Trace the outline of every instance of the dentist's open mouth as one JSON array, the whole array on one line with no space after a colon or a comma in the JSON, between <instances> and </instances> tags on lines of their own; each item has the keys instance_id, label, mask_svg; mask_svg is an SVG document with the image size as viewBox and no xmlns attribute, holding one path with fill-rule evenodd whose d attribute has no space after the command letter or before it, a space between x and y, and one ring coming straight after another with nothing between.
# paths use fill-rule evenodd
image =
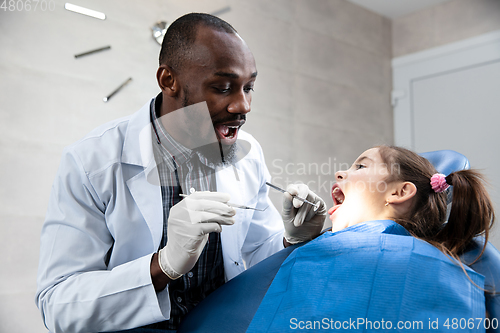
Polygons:
<instances>
[{"instance_id":1,"label":"dentist's open mouth","mask_svg":"<svg viewBox=\"0 0 500 333\"><path fill-rule=\"evenodd\" d=\"M245 122L244 120L239 120L223 123L219 123L214 126L217 136L221 143L225 145L231 145L236 142L239 129Z\"/></svg>"}]
</instances>

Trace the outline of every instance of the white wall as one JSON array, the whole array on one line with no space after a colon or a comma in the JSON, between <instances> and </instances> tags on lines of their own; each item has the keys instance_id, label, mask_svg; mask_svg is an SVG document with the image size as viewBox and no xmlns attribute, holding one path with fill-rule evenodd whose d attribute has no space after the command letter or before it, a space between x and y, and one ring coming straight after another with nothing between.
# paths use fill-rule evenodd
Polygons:
<instances>
[{"instance_id":1,"label":"white wall","mask_svg":"<svg viewBox=\"0 0 500 333\"><path fill-rule=\"evenodd\" d=\"M244 127L262 143L268 164L276 182L285 185L286 180L308 182L330 205L329 188L333 174L340 165L349 163L365 149L379 143L392 143L392 115L389 98L391 87L391 24L387 19L343 0L257 0L253 1L227 0L184 0L117 1L78 0L75 4L107 13L107 19L102 21L65 11L63 1L53 0L55 11L0 11L0 182L0 328L0 332L45 332L41 318L34 304L35 281L38 259L39 238L51 186L63 147L77 140L98 125L114 118L131 114L158 93L155 77L159 47L152 38L149 28L158 20L172 21L182 14L193 11L211 12L230 4L231 11L220 16L236 28L254 52L259 72L252 111ZM106 104L101 100L129 76L134 80ZM72 55L109 44L112 50L77 59ZM313 169L299 175L300 163ZM288 164L291 175L278 172ZM273 194L274 202L279 203L278 194ZM323 171L314 169L323 164Z\"/></svg>"}]
</instances>

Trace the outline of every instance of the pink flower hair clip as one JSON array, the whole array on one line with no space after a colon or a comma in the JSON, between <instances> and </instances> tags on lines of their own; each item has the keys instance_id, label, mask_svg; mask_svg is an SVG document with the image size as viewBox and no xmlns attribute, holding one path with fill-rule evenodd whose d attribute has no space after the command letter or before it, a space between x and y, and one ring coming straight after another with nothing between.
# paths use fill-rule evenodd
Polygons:
<instances>
[{"instance_id":1,"label":"pink flower hair clip","mask_svg":"<svg viewBox=\"0 0 500 333\"><path fill-rule=\"evenodd\" d=\"M446 177L444 174L436 173L431 178L430 185L431 183L432 188L436 193L440 193L444 191L449 188L450 185L446 183Z\"/></svg>"}]
</instances>

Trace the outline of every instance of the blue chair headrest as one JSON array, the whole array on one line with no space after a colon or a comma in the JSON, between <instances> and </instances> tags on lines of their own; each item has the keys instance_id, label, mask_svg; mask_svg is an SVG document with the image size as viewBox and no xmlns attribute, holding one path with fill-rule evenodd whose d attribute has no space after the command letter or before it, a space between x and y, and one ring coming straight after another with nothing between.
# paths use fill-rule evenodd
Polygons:
<instances>
[{"instance_id":1,"label":"blue chair headrest","mask_svg":"<svg viewBox=\"0 0 500 333\"><path fill-rule=\"evenodd\" d=\"M468 159L463 155L455 151L451 150L440 150L430 152L422 153L419 155L430 161L434 166L438 172L443 174L447 176L451 173L457 171L468 169L471 168Z\"/></svg>"}]
</instances>

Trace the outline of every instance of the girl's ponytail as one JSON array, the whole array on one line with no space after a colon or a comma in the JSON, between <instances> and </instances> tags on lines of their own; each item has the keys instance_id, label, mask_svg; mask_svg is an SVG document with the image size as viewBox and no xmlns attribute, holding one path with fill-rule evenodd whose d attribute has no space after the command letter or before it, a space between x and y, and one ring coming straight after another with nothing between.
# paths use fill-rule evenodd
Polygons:
<instances>
[{"instance_id":1,"label":"girl's ponytail","mask_svg":"<svg viewBox=\"0 0 500 333\"><path fill-rule=\"evenodd\" d=\"M492 202L484 184L483 176L478 172L474 170L463 170L452 173L446 177L446 183L452 186L452 204L450 214L448 221L436 235L434 240L440 243L453 254L460 254L476 235L483 234L485 239L484 246L480 256L481 256L487 243L489 235L489 231L493 224L494 220L494 211Z\"/></svg>"}]
</instances>

